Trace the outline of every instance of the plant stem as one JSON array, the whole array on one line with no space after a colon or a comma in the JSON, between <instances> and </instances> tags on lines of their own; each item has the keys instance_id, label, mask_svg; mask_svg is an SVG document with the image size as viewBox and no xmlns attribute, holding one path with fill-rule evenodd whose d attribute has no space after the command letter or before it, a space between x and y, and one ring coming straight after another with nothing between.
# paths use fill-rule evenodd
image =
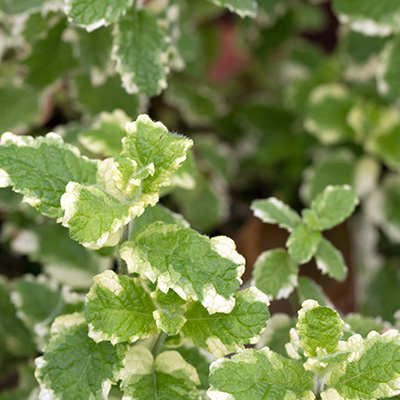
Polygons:
<instances>
[{"instance_id":1,"label":"plant stem","mask_svg":"<svg viewBox=\"0 0 400 400\"><path fill-rule=\"evenodd\" d=\"M164 332L160 332L153 346L152 353L152 354L155 359L160 352L167 337L167 334Z\"/></svg>"},{"instance_id":2,"label":"plant stem","mask_svg":"<svg viewBox=\"0 0 400 400\"><path fill-rule=\"evenodd\" d=\"M121 257L119 253L119 249L118 247L117 271L119 275L127 275L129 274L127 264ZM131 231L131 222L128 223L130 224L125 225L123 228L120 241L120 245L125 242L129 240Z\"/></svg>"}]
</instances>

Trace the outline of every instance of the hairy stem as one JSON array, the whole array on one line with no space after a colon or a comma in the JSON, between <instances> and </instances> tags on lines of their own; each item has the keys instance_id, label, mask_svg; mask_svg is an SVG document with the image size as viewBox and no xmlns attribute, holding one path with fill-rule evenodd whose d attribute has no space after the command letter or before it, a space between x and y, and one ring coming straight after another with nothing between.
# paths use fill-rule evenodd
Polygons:
<instances>
[{"instance_id":1,"label":"hairy stem","mask_svg":"<svg viewBox=\"0 0 400 400\"><path fill-rule=\"evenodd\" d=\"M127 266L127 263L120 256L119 251L119 247L118 250L118 255L117 264L118 268L117 271L119 275L125 275L129 274ZM124 226L122 232L120 241L120 245L125 242L129 240L131 231L131 221L130 223Z\"/></svg>"}]
</instances>

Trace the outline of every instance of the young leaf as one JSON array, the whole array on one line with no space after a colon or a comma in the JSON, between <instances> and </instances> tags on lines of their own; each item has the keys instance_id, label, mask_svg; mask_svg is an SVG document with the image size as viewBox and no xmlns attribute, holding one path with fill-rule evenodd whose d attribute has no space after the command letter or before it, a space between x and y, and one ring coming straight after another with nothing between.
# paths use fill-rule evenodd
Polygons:
<instances>
[{"instance_id":1,"label":"young leaf","mask_svg":"<svg viewBox=\"0 0 400 400\"><path fill-rule=\"evenodd\" d=\"M315 255L317 266L322 272L339 281L345 281L347 274L347 268L344 261L343 257L340 251L335 248L328 240L322 238L318 246L317 251Z\"/></svg>"},{"instance_id":2,"label":"young leaf","mask_svg":"<svg viewBox=\"0 0 400 400\"><path fill-rule=\"evenodd\" d=\"M34 277L30 275L26 275L16 281L14 290L12 294L12 299L17 310L17 314L31 332L34 339L39 349L43 349L49 338L51 324L57 316L77 312L83 310L83 298L75 293L71 293L67 287L63 287L62 291L57 284L48 280L44 276Z\"/></svg>"},{"instance_id":3,"label":"young leaf","mask_svg":"<svg viewBox=\"0 0 400 400\"><path fill-rule=\"evenodd\" d=\"M243 291L238 292L235 296L236 301L235 306L229 314L218 313L210 315L204 307L198 303L193 303L185 314L186 322L182 329L182 335L193 343L206 349L216 357L221 357L244 348L244 344L251 344L258 341L260 332L265 328L269 314L268 307L269 303L268 298L254 287L251 287Z\"/></svg>"},{"instance_id":4,"label":"young leaf","mask_svg":"<svg viewBox=\"0 0 400 400\"><path fill-rule=\"evenodd\" d=\"M242 18L247 17L256 17L258 6L257 2L254 0L208 0L219 6L228 8L231 11L237 14Z\"/></svg>"},{"instance_id":5,"label":"young leaf","mask_svg":"<svg viewBox=\"0 0 400 400\"><path fill-rule=\"evenodd\" d=\"M281 227L291 231L301 224L301 219L299 215L293 210L288 206L279 200L272 197L265 200L256 200L252 202L251 208L255 216L259 218L264 222L272 224L277 224Z\"/></svg>"},{"instance_id":6,"label":"young leaf","mask_svg":"<svg viewBox=\"0 0 400 400\"><path fill-rule=\"evenodd\" d=\"M104 0L66 0L66 5L65 9L70 21L76 24L84 27L89 31L94 30L104 25L107 25L114 21L130 7L132 6L134 0L114 0L110 1Z\"/></svg>"},{"instance_id":7,"label":"young leaf","mask_svg":"<svg viewBox=\"0 0 400 400\"><path fill-rule=\"evenodd\" d=\"M340 14L343 21L349 23L354 30L358 31L370 36L387 36L394 32L398 32L398 20L400 17L400 4L395 0L382 0L382 2L377 2L373 0L334 0L334 6L337 12Z\"/></svg>"},{"instance_id":8,"label":"young leaf","mask_svg":"<svg viewBox=\"0 0 400 400\"><path fill-rule=\"evenodd\" d=\"M288 248L289 254L293 260L300 264L308 263L315 254L322 237L320 232L310 230L306 225L299 225L291 234L288 239L286 244Z\"/></svg>"},{"instance_id":9,"label":"young leaf","mask_svg":"<svg viewBox=\"0 0 400 400\"><path fill-rule=\"evenodd\" d=\"M106 400L112 383L116 383L119 371L122 367L125 350L125 346L118 345L114 347L108 342L95 343L88 335L88 328L84 318L79 314L73 314L55 319L51 329L51 339L45 349L44 355L36 359L37 368L36 373L41 389L40 397L46 398L69 400L86 400L90 398L96 400Z\"/></svg>"},{"instance_id":10,"label":"young leaf","mask_svg":"<svg viewBox=\"0 0 400 400\"><path fill-rule=\"evenodd\" d=\"M126 242L121 246L120 255L127 262L129 273L138 273L154 282L157 280L159 289L166 293L168 289L172 289L185 300L191 299L200 301L210 313L220 312L229 313L234 306L235 302L233 295L238 289L241 282L240 278L244 271L244 258L236 252L234 242L229 238L221 236L210 239L190 229L161 222L156 222L146 226L139 231L131 242Z\"/></svg>"},{"instance_id":11,"label":"young leaf","mask_svg":"<svg viewBox=\"0 0 400 400\"><path fill-rule=\"evenodd\" d=\"M142 400L165 399L188 400L199 400L199 395L196 387L200 382L197 373L194 367L187 363L177 351L166 351L157 356L155 360L149 350L143 346L134 346L129 349L124 360L124 367L120 373L120 379L122 379L121 388L124 394L124 399L129 400Z\"/></svg>"},{"instance_id":12,"label":"young leaf","mask_svg":"<svg viewBox=\"0 0 400 400\"><path fill-rule=\"evenodd\" d=\"M400 336L398 332L394 330L390 330L381 335L374 331L369 334L367 339L363 340L358 335L351 338L354 342L350 348L353 352L352 356L349 361L344 361L328 378L327 382L328 390L323 392L321 396L323 400L336 399L352 399L371 400L386 397L391 397L400 393L398 381L400 377Z\"/></svg>"},{"instance_id":13,"label":"young leaf","mask_svg":"<svg viewBox=\"0 0 400 400\"><path fill-rule=\"evenodd\" d=\"M304 369L301 363L285 358L278 354L273 352L267 347L261 350L248 349L234 356L230 359L224 358L212 363L210 369L210 381L211 387L207 393L211 400L227 399L232 400L282 400L286 399L301 400L314 400L315 396L312 390L314 383L314 374Z\"/></svg>"},{"instance_id":14,"label":"young leaf","mask_svg":"<svg viewBox=\"0 0 400 400\"><path fill-rule=\"evenodd\" d=\"M131 343L144 338L158 332L153 316L155 309L153 301L149 294L145 291L138 280L124 275L120 276L109 270L101 274L94 277L94 284L91 289L86 298L87 300L85 312L86 319L89 324L89 336L97 342L107 340L114 344L123 342L127 342Z\"/></svg>"},{"instance_id":15,"label":"young leaf","mask_svg":"<svg viewBox=\"0 0 400 400\"><path fill-rule=\"evenodd\" d=\"M285 250L281 249L274 249L262 253L255 262L253 272L254 283L257 288L274 299L287 298L297 284L299 268L297 264L288 256Z\"/></svg>"},{"instance_id":16,"label":"young leaf","mask_svg":"<svg viewBox=\"0 0 400 400\"><path fill-rule=\"evenodd\" d=\"M139 11L130 11L118 21L116 35L114 41L114 51L113 56L117 62L117 69L121 75L123 84L128 93L143 93L150 97L160 94L162 90L167 87L166 77L169 70L167 65L168 57L168 37L158 20L157 16L149 11L143 10Z\"/></svg>"},{"instance_id":17,"label":"young leaf","mask_svg":"<svg viewBox=\"0 0 400 400\"><path fill-rule=\"evenodd\" d=\"M324 230L330 229L335 226L341 223L351 215L358 203L358 200L353 190L350 186L345 185L343 186L327 186L321 194L315 198L311 205L311 210L305 210L303 217L306 223L311 229Z\"/></svg>"},{"instance_id":18,"label":"young leaf","mask_svg":"<svg viewBox=\"0 0 400 400\"><path fill-rule=\"evenodd\" d=\"M35 207L43 214L52 218L59 218L63 214L60 204L61 197L69 181L91 184L96 184L97 163L81 156L78 149L68 144L64 144L60 136L51 133L44 137L33 138L29 136L21 137L6 132L1 138L0 155L0 170L1 174L0 187L13 186L13 190L24 195L24 201Z\"/></svg>"},{"instance_id":19,"label":"young leaf","mask_svg":"<svg viewBox=\"0 0 400 400\"><path fill-rule=\"evenodd\" d=\"M337 351L340 337L343 335L344 322L340 318L337 312L328 307L320 307L316 301L308 300L303 303L298 315L297 330L300 337L300 345L304 350L304 354L309 357L316 357L320 351L324 354L333 353Z\"/></svg>"}]
</instances>

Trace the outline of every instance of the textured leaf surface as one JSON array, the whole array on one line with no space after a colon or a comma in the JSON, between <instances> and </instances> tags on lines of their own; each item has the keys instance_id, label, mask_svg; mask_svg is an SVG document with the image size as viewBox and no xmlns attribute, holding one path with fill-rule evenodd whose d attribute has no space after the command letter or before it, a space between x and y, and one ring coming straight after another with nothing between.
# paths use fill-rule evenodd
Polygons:
<instances>
[{"instance_id":1,"label":"textured leaf surface","mask_svg":"<svg viewBox=\"0 0 400 400\"><path fill-rule=\"evenodd\" d=\"M298 266L287 254L285 250L281 249L274 249L262 253L258 258L254 266L253 273L254 283L257 288L274 299L287 298L297 284L299 270Z\"/></svg>"},{"instance_id":2,"label":"textured leaf surface","mask_svg":"<svg viewBox=\"0 0 400 400\"><path fill-rule=\"evenodd\" d=\"M318 246L317 251L315 255L317 266L322 272L339 281L345 280L348 271L346 266L342 255L340 251L335 248L329 241L323 238L320 242Z\"/></svg>"},{"instance_id":3,"label":"textured leaf surface","mask_svg":"<svg viewBox=\"0 0 400 400\"><path fill-rule=\"evenodd\" d=\"M209 397L213 400L225 399L228 400L282 400L286 399L301 400L311 400L316 399L312 391L314 378L312 373L304 370L302 364L296 361L287 359L273 352L267 348L260 350L248 349L230 359L221 359L211 364L210 371L210 381L211 387L208 392Z\"/></svg>"},{"instance_id":4,"label":"textured leaf surface","mask_svg":"<svg viewBox=\"0 0 400 400\"><path fill-rule=\"evenodd\" d=\"M182 335L195 344L206 349L218 358L245 348L243 345L258 342L260 332L265 328L269 313L268 308L269 302L267 296L263 295L258 289L252 287L237 293L235 296L236 301L235 306L229 314L217 313L210 315L205 308L198 303L193 303L185 314L187 321L182 330Z\"/></svg>"},{"instance_id":5,"label":"textured leaf surface","mask_svg":"<svg viewBox=\"0 0 400 400\"><path fill-rule=\"evenodd\" d=\"M114 0L110 1L106 0L66 0L66 11L70 21L84 27L89 31L93 30L103 25L107 25L115 20L129 8L133 4L133 0Z\"/></svg>"},{"instance_id":6,"label":"textured leaf surface","mask_svg":"<svg viewBox=\"0 0 400 400\"><path fill-rule=\"evenodd\" d=\"M187 363L178 352L174 351L163 352L154 360L150 351L146 348L142 346L135 346L128 351L124 360L124 367L121 371L120 376L122 380L121 388L124 393L124 399L129 400L151 400L155 399L198 400L199 396L196 385L200 383L197 373L194 367Z\"/></svg>"},{"instance_id":7,"label":"textured leaf surface","mask_svg":"<svg viewBox=\"0 0 400 400\"><path fill-rule=\"evenodd\" d=\"M399 386L400 368L400 337L397 331L391 330L381 335L373 332L363 341L360 335L358 341L355 336L352 340L357 341L352 347L354 352L351 361L346 361L333 373L329 377L327 383L330 388L326 392L322 393L322 399L327 400L332 398L343 399L357 399L370 400L385 397L392 397L400 392Z\"/></svg>"},{"instance_id":8,"label":"textured leaf surface","mask_svg":"<svg viewBox=\"0 0 400 400\"><path fill-rule=\"evenodd\" d=\"M240 286L240 277L244 271L244 258L236 252L234 242L229 238L221 236L210 239L190 229L158 222L146 226L138 232L132 242L126 242L121 246L120 255L127 262L129 272L139 274L148 278L153 282L158 281L158 287L164 292L172 289L185 300L191 298L199 301L207 308L210 313L231 311L235 303L233 295Z\"/></svg>"},{"instance_id":9,"label":"textured leaf surface","mask_svg":"<svg viewBox=\"0 0 400 400\"><path fill-rule=\"evenodd\" d=\"M39 349L43 349L49 338L50 332L50 327L57 316L68 314L83 310L83 298L76 293L72 293L65 287L61 288L55 283L50 281L43 276L35 277L30 275L26 275L16 281L12 295L12 299L17 309L17 314L29 329L32 334Z\"/></svg>"},{"instance_id":10,"label":"textured leaf surface","mask_svg":"<svg viewBox=\"0 0 400 400\"><path fill-rule=\"evenodd\" d=\"M130 12L118 21L117 30L114 42L114 57L117 61L117 68L122 78L123 85L129 93L141 92L150 97L157 95L167 86L166 77L168 70L167 64L168 58L167 51L168 47L167 38L167 34L161 26L155 14L143 10L134 13Z\"/></svg>"},{"instance_id":11,"label":"textured leaf surface","mask_svg":"<svg viewBox=\"0 0 400 400\"><path fill-rule=\"evenodd\" d=\"M318 351L322 351L322 354L334 353L338 348L339 339L343 333L344 323L340 318L337 312L328 307L320 307L316 301L308 300L303 303L299 315L296 327L300 338L300 344L303 349L306 356L311 357L317 356Z\"/></svg>"},{"instance_id":12,"label":"textured leaf surface","mask_svg":"<svg viewBox=\"0 0 400 400\"><path fill-rule=\"evenodd\" d=\"M293 210L278 199L272 197L265 200L257 200L252 203L251 208L255 216L259 218L264 222L272 224L277 224L281 227L287 229L291 231L301 224L301 219L299 215Z\"/></svg>"},{"instance_id":13,"label":"textured leaf surface","mask_svg":"<svg viewBox=\"0 0 400 400\"><path fill-rule=\"evenodd\" d=\"M60 317L53 323L51 331L52 335L49 343L46 347L44 355L36 360L37 369L36 376L40 384L42 399L46 396L51 399L74 400L106 400L112 383L116 383L118 373L122 366L122 361L124 357L125 347L121 346L114 347L108 342L95 343L88 335L88 328L83 316L79 314Z\"/></svg>"},{"instance_id":14,"label":"textured leaf surface","mask_svg":"<svg viewBox=\"0 0 400 400\"><path fill-rule=\"evenodd\" d=\"M109 270L101 274L94 277L94 284L87 296L87 300L85 314L86 319L89 324L89 334L91 338L97 342L107 340L114 344L122 342L127 342L131 343L157 332L157 328L153 316L155 309L152 299L149 294L145 291L138 280L124 275L120 276L116 274L113 271Z\"/></svg>"},{"instance_id":15,"label":"textured leaf surface","mask_svg":"<svg viewBox=\"0 0 400 400\"><path fill-rule=\"evenodd\" d=\"M58 218L62 216L60 200L69 181L92 184L96 182L97 167L95 162L81 156L76 148L63 142L59 135L49 134L45 137L39 137L35 139L29 136L20 137L6 132L1 138L0 157L0 168L1 174L0 187L13 186L14 190L24 195L24 201L34 206L43 214L49 217Z\"/></svg>"},{"instance_id":16,"label":"textured leaf surface","mask_svg":"<svg viewBox=\"0 0 400 400\"><path fill-rule=\"evenodd\" d=\"M306 223L311 229L326 230L331 228L341 223L351 215L358 203L358 200L352 188L346 185L342 186L327 186L321 194L315 198L311 205L311 213L307 209L303 216Z\"/></svg>"},{"instance_id":17,"label":"textured leaf surface","mask_svg":"<svg viewBox=\"0 0 400 400\"><path fill-rule=\"evenodd\" d=\"M255 17L257 12L257 2L254 0L209 0L213 3L219 6L226 7L231 11L236 13L243 18L247 16L251 17Z\"/></svg>"},{"instance_id":18,"label":"textured leaf surface","mask_svg":"<svg viewBox=\"0 0 400 400\"><path fill-rule=\"evenodd\" d=\"M335 0L334 5L336 9L342 16L343 22L349 22L354 30L359 31L371 36L387 36L393 32L399 32L398 20L400 17L400 4L395 0L384 0L380 2L377 2L373 0Z\"/></svg>"},{"instance_id":19,"label":"textured leaf surface","mask_svg":"<svg viewBox=\"0 0 400 400\"><path fill-rule=\"evenodd\" d=\"M316 252L322 236L321 236L320 232L315 231L311 231L306 225L299 225L291 234L288 239L287 244L288 250L291 258L299 264L303 264L309 261L313 257Z\"/></svg>"}]
</instances>

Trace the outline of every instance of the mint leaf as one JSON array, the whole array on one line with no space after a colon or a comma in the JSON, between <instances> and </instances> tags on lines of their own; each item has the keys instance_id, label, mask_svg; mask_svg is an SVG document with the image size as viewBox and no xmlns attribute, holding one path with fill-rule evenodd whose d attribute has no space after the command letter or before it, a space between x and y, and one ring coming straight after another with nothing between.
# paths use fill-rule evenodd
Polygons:
<instances>
[{"instance_id":1,"label":"mint leaf","mask_svg":"<svg viewBox=\"0 0 400 400\"><path fill-rule=\"evenodd\" d=\"M301 224L301 219L299 215L293 210L288 206L279 200L272 197L265 200L256 200L252 202L251 208L255 216L259 218L264 222L272 224L277 224L281 227L291 231Z\"/></svg>"},{"instance_id":2,"label":"mint leaf","mask_svg":"<svg viewBox=\"0 0 400 400\"><path fill-rule=\"evenodd\" d=\"M159 289L166 293L171 288L181 297L186 300L191 299L200 301L210 313L221 312L229 313L236 303L233 295L238 289L241 282L240 277L244 271L244 258L236 252L234 242L229 238L221 236L210 239L190 229L160 222L156 222L142 228L134 237L134 241L126 242L121 246L120 255L127 262L129 273L137 273L153 282L157 281Z\"/></svg>"},{"instance_id":3,"label":"mint leaf","mask_svg":"<svg viewBox=\"0 0 400 400\"><path fill-rule=\"evenodd\" d=\"M257 288L274 299L287 298L297 284L299 268L297 264L288 256L285 250L281 249L274 249L262 253L255 262L253 272L254 283Z\"/></svg>"},{"instance_id":4,"label":"mint leaf","mask_svg":"<svg viewBox=\"0 0 400 400\"><path fill-rule=\"evenodd\" d=\"M341 223L351 215L358 203L358 200L352 188L346 185L342 186L327 186L322 193L315 198L311 205L311 210L305 210L303 217L306 223L311 229L324 230L330 229L335 226Z\"/></svg>"},{"instance_id":5,"label":"mint leaf","mask_svg":"<svg viewBox=\"0 0 400 400\"><path fill-rule=\"evenodd\" d=\"M300 264L308 263L315 254L322 237L320 232L310 230L306 225L300 225L292 231L288 239L286 244L288 248L289 254L293 260Z\"/></svg>"},{"instance_id":6,"label":"mint leaf","mask_svg":"<svg viewBox=\"0 0 400 400\"><path fill-rule=\"evenodd\" d=\"M367 339L363 340L358 336L353 337L354 343L350 346L353 353L350 361L345 361L328 377L327 384L329 389L322 393L322 399L326 400L334 398L338 398L370 400L386 397L391 397L400 393L398 382L400 375L400 337L398 332L393 329L381 335L375 332L371 332Z\"/></svg>"},{"instance_id":7,"label":"mint leaf","mask_svg":"<svg viewBox=\"0 0 400 400\"><path fill-rule=\"evenodd\" d=\"M152 299L149 294L145 291L138 280L124 275L120 276L109 270L101 274L94 277L94 284L91 289L86 298L87 300L85 312L86 319L89 324L89 336L97 342L107 340L114 344L123 342L127 342L131 343L141 339L145 338L158 331L153 317L155 309Z\"/></svg>"},{"instance_id":8,"label":"mint leaf","mask_svg":"<svg viewBox=\"0 0 400 400\"><path fill-rule=\"evenodd\" d=\"M304 354L308 357L316 357L321 351L322 355L337 352L339 340L343 333L344 323L340 318L337 312L328 307L320 307L316 301L312 300L308 300L303 303L298 315L297 330L300 337L300 345L304 350Z\"/></svg>"},{"instance_id":9,"label":"mint leaf","mask_svg":"<svg viewBox=\"0 0 400 400\"><path fill-rule=\"evenodd\" d=\"M43 349L49 338L50 334L50 327L57 316L68 314L83 310L83 297L75 293L71 293L67 287L60 288L55 282L51 282L43 275L36 277L30 275L26 275L16 281L14 287L12 294L12 300L16 307L18 316L25 324L30 331L38 348Z\"/></svg>"},{"instance_id":10,"label":"mint leaf","mask_svg":"<svg viewBox=\"0 0 400 400\"><path fill-rule=\"evenodd\" d=\"M334 0L334 6L336 10L341 16L343 22L348 22L354 30L358 31L371 36L387 36L394 32L398 32L398 19L400 16L400 4L395 0L384 0L378 3L373 0Z\"/></svg>"},{"instance_id":11,"label":"mint leaf","mask_svg":"<svg viewBox=\"0 0 400 400\"><path fill-rule=\"evenodd\" d=\"M133 12L132 10L119 20L114 41L114 51L113 56L117 62L117 69L121 75L123 84L128 93L143 93L150 97L160 94L162 90L167 87L166 77L169 69L167 65L168 57L168 38L167 34L159 22L157 16L149 11L143 10Z\"/></svg>"},{"instance_id":12,"label":"mint leaf","mask_svg":"<svg viewBox=\"0 0 400 400\"><path fill-rule=\"evenodd\" d=\"M317 251L315 255L317 266L322 272L339 281L343 281L346 279L348 270L346 266L342 255L340 251L335 248L329 241L323 238L320 242L318 246Z\"/></svg>"},{"instance_id":13,"label":"mint leaf","mask_svg":"<svg viewBox=\"0 0 400 400\"><path fill-rule=\"evenodd\" d=\"M124 361L124 367L120 373L120 378L122 379L121 388L124 394L124 399L137 400L169 399L184 400L199 400L199 395L196 387L200 382L197 373L194 367L187 363L178 352L174 351L163 352L154 359L150 351L145 346L133 346L126 354Z\"/></svg>"},{"instance_id":14,"label":"mint leaf","mask_svg":"<svg viewBox=\"0 0 400 400\"><path fill-rule=\"evenodd\" d=\"M396 66L399 60L398 52L400 48L400 41L397 37L390 42L386 46L381 56L381 65L378 74L378 86L381 93L387 96L392 99L397 100L400 96L400 75ZM398 12L400 17L400 6Z\"/></svg>"},{"instance_id":15,"label":"mint leaf","mask_svg":"<svg viewBox=\"0 0 400 400\"><path fill-rule=\"evenodd\" d=\"M1 9L7 14L17 15L18 14L24 14L28 12L30 13L36 10L41 9L46 6L46 4L52 2L49 0L19 0L15 2L4 2L4 7L2 3Z\"/></svg>"},{"instance_id":16,"label":"mint leaf","mask_svg":"<svg viewBox=\"0 0 400 400\"><path fill-rule=\"evenodd\" d=\"M243 291L239 292L235 295L235 306L229 314L217 313L210 315L204 307L198 303L193 303L185 314L186 322L182 329L182 335L193 343L206 349L217 357L221 357L244 348L244 344L251 344L257 342L261 331L265 328L269 313L268 308L269 302L267 297L254 287L251 287Z\"/></svg>"},{"instance_id":17,"label":"mint leaf","mask_svg":"<svg viewBox=\"0 0 400 400\"><path fill-rule=\"evenodd\" d=\"M95 30L101 26L106 25L116 20L121 15L125 13L127 9L131 7L133 3L133 0L114 0L110 1L104 0L66 0L66 5L65 10L71 22L84 27L89 31Z\"/></svg>"},{"instance_id":18,"label":"mint leaf","mask_svg":"<svg viewBox=\"0 0 400 400\"><path fill-rule=\"evenodd\" d=\"M248 17L255 17L257 13L257 2L254 0L208 0L219 6L228 8L232 12L237 13L241 18Z\"/></svg>"},{"instance_id":19,"label":"mint leaf","mask_svg":"<svg viewBox=\"0 0 400 400\"><path fill-rule=\"evenodd\" d=\"M314 374L304 369L301 363L285 358L278 354L273 352L267 348L260 350L248 349L234 356L230 359L224 358L212 363L210 369L210 381L211 387L207 392L209 397L213 400L225 399L240 400L282 400L286 399L301 400L314 400L315 396L312 391L314 383Z\"/></svg>"},{"instance_id":20,"label":"mint leaf","mask_svg":"<svg viewBox=\"0 0 400 400\"><path fill-rule=\"evenodd\" d=\"M68 400L86 400L90 398L97 400L106 400L112 383L116 383L121 368L125 350L124 346L113 347L109 342L95 343L88 335L88 328L83 316L79 314L73 314L57 318L51 329L52 336L46 348L43 356L36 359L37 370L36 375L41 387L41 397L47 396L50 398Z\"/></svg>"},{"instance_id":21,"label":"mint leaf","mask_svg":"<svg viewBox=\"0 0 400 400\"><path fill-rule=\"evenodd\" d=\"M330 300L326 295L321 287L314 281L307 277L301 276L298 283L298 291L300 303L302 303L308 299L314 300L318 302L322 306L327 306L331 304Z\"/></svg>"},{"instance_id":22,"label":"mint leaf","mask_svg":"<svg viewBox=\"0 0 400 400\"><path fill-rule=\"evenodd\" d=\"M29 136L21 137L6 132L1 138L0 155L0 187L13 186L13 190L24 195L24 201L35 207L43 214L52 218L59 218L63 215L60 204L61 197L69 181L91 184L96 184L97 163L81 156L77 148L64 143L58 135L51 133L44 137L33 138Z\"/></svg>"}]
</instances>

